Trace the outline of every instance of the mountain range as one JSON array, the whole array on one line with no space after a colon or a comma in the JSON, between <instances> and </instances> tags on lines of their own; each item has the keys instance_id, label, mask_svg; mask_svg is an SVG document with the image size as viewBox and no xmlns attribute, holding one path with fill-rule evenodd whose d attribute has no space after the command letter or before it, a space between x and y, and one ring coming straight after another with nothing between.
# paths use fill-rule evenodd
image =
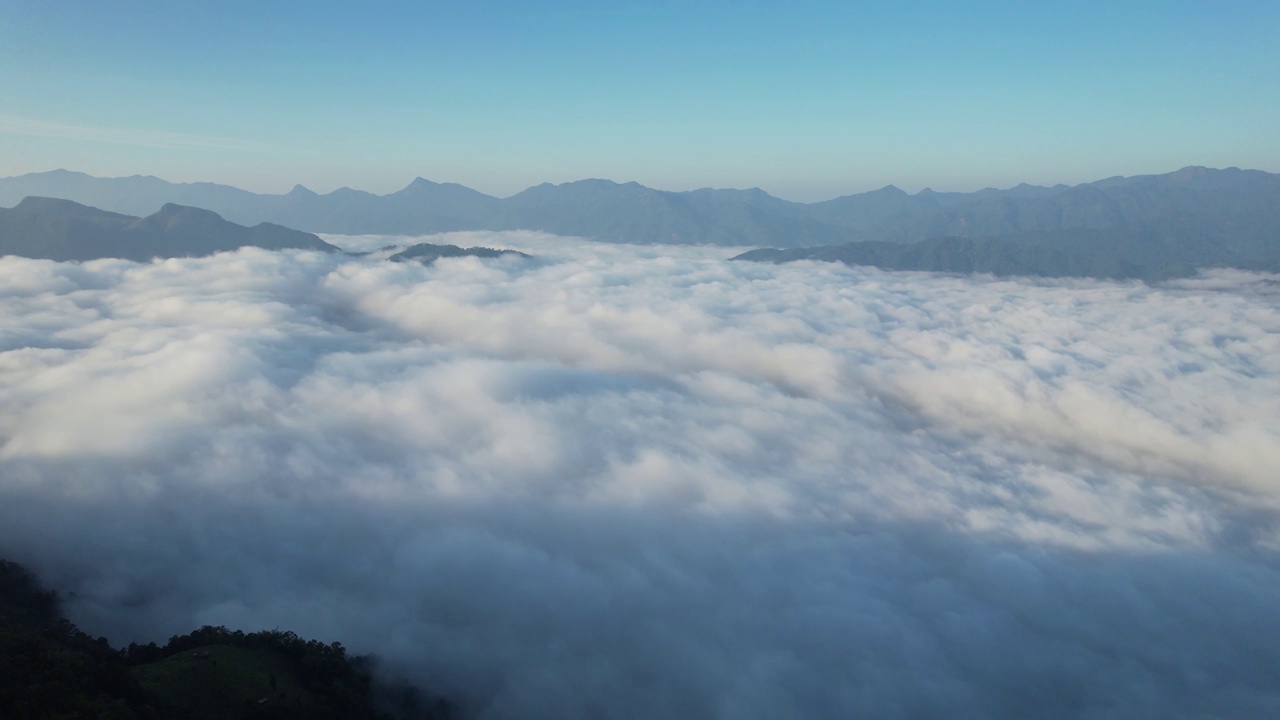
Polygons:
<instances>
[{"instance_id":1,"label":"mountain range","mask_svg":"<svg viewBox=\"0 0 1280 720\"><path fill-rule=\"evenodd\" d=\"M0 209L0 254L63 261L80 261L111 257L145 261L155 258L202 256L249 246L271 249L307 249L331 252L339 250L314 235L268 223L247 227L230 222L208 210L167 203L154 213L142 218L106 211L67 200L42 197L27 197L11 209Z\"/></svg>"},{"instance_id":2,"label":"mountain range","mask_svg":"<svg viewBox=\"0 0 1280 720\"><path fill-rule=\"evenodd\" d=\"M536 230L612 242L700 244L794 248L864 242L912 243L942 237L1068 240L1082 233L1122 233L1156 238L1162 242L1232 243L1241 247L1274 244L1280 235L1280 175L1256 170L1189 167L1168 174L1110 178L1073 186L1020 186L964 193L921 191L911 195L893 186L816 203L789 202L759 190L706 189L676 193L598 179L535 186L507 198L493 197L457 184L441 184L418 178L398 192L382 195L344 188L322 195L299 186L284 195L258 194L215 183L175 184L153 177L100 178L61 170L0 179L0 206L10 206L32 195L67 199L118 213L147 216L169 203L205 208L239 224L273 223L313 233L418 235L461 230Z\"/></svg>"}]
</instances>

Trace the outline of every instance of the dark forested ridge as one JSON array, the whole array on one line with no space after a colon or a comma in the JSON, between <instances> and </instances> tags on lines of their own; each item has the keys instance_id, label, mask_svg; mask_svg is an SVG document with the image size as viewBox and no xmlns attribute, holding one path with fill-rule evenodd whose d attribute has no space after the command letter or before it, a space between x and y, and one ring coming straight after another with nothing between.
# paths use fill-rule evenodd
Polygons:
<instances>
[{"instance_id":1,"label":"dark forested ridge","mask_svg":"<svg viewBox=\"0 0 1280 720\"><path fill-rule=\"evenodd\" d=\"M532 256L519 251L508 249L497 249L485 247L471 247L465 248L454 245L442 245L427 243L419 243L410 246L390 256L390 260L396 262L416 261L429 264L442 257L464 257L468 256L486 258L493 258L505 256L518 257L528 259Z\"/></svg>"},{"instance_id":2,"label":"dark forested ridge","mask_svg":"<svg viewBox=\"0 0 1280 720\"><path fill-rule=\"evenodd\" d=\"M59 197L116 212L145 216L169 202L206 208L242 225L270 222L311 232L350 234L426 234L452 231L529 229L612 242L702 244L791 248L859 242L911 243L942 237L989 238L1046 238L1079 232L1196 232L1210 241L1273 242L1280 231L1280 175L1254 170L1189 167L1168 174L1111 178L1073 186L1023 186L963 193L921 191L911 195L893 186L816 203L789 202L759 190L705 189L678 193L598 179L534 186L508 198L495 198L459 185L435 183L419 178L400 191L382 196L347 188L321 195L300 186L283 195L258 194L211 183L174 184L154 177L98 178L63 170L0 179L0 206L9 206L30 195Z\"/></svg>"},{"instance_id":3,"label":"dark forested ridge","mask_svg":"<svg viewBox=\"0 0 1280 720\"><path fill-rule=\"evenodd\" d=\"M63 261L83 261L104 258L121 258L142 261L158 258L202 256L249 246L267 249L306 249L330 252L338 250L314 235L267 223L246 227L225 220L214 212L198 208L167 204L151 215L141 218L106 211L67 200L42 197L27 197L12 209L0 209L0 254Z\"/></svg>"},{"instance_id":4,"label":"dark forested ridge","mask_svg":"<svg viewBox=\"0 0 1280 720\"><path fill-rule=\"evenodd\" d=\"M1162 232L1148 228L1135 228L1121 231L1087 230L1046 234L979 238L943 237L907 244L879 242L857 242L825 247L752 250L731 259L779 263L801 260L818 260L876 267L887 270L922 271L957 273L988 273L1003 276L1080 277L1155 281L1191 275L1198 269L1220 267L1272 272L1280 272L1280 235L1271 243L1241 242L1246 238L1215 241L1188 228L1170 228Z\"/></svg>"},{"instance_id":5,"label":"dark forested ridge","mask_svg":"<svg viewBox=\"0 0 1280 720\"><path fill-rule=\"evenodd\" d=\"M0 717L9 720L93 719L98 720L390 720L394 718L446 719L453 715L447 702L430 699L410 687L376 688L371 677L371 659L349 655L341 644L305 640L292 633L275 630L250 633L206 626L189 634L170 638L164 646L134 644L115 650L106 639L90 637L61 615L57 595L44 589L29 571L14 563L0 559Z\"/></svg>"}]
</instances>

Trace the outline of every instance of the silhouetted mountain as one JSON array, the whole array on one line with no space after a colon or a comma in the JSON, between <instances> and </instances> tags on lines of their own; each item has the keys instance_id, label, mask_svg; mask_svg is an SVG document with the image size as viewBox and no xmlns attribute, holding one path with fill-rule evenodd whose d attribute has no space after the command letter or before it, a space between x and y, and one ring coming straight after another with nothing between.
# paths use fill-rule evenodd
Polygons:
<instances>
[{"instance_id":1,"label":"silhouetted mountain","mask_svg":"<svg viewBox=\"0 0 1280 720\"><path fill-rule=\"evenodd\" d=\"M504 215L498 227L531 229L617 242L734 245L762 244L781 237L793 243L815 243L838 242L846 236L841 230L818 223L803 214L804 205L781 200L759 190L721 190L705 189L688 192L656 191L633 182L621 184L606 180L592 179L557 185L545 184L530 188L503 201Z\"/></svg>"},{"instance_id":2,"label":"silhouetted mountain","mask_svg":"<svg viewBox=\"0 0 1280 720\"><path fill-rule=\"evenodd\" d=\"M314 235L267 223L246 227L226 221L216 213L198 208L167 204L151 215L141 218L105 211L67 200L29 196L11 209L0 209L0 254L64 261L80 261L110 257L144 261L154 258L201 256L248 246L274 250L285 249L338 250Z\"/></svg>"},{"instance_id":3,"label":"silhouetted mountain","mask_svg":"<svg viewBox=\"0 0 1280 720\"><path fill-rule=\"evenodd\" d=\"M341 720L430 720L454 716L450 703L409 686L379 687L371 676L372 658L349 655L340 642L325 643L278 630L247 633L207 625L186 635L171 637L165 645L131 643L127 648L113 649L106 637L92 638L63 616L55 593L46 590L27 568L0 558L0 713L0 717L30 720L84 718L120 720L158 720L177 717L192 720L291 720L299 718Z\"/></svg>"},{"instance_id":4,"label":"silhouetted mountain","mask_svg":"<svg viewBox=\"0 0 1280 720\"><path fill-rule=\"evenodd\" d=\"M427 265L442 257L457 257L470 256L488 258L499 257L505 255L515 256L530 259L530 255L515 250L480 247L463 248L455 245L439 245L427 243L420 243L411 246L402 251L391 255L388 259L395 262L418 261Z\"/></svg>"},{"instance_id":5,"label":"silhouetted mountain","mask_svg":"<svg viewBox=\"0 0 1280 720\"><path fill-rule=\"evenodd\" d=\"M419 178L401 191L382 196L345 188L321 196L299 186L285 195L260 195L210 183L174 184L151 177L104 179L60 170L0 180L0 204L8 204L28 195L62 197L117 212L143 215L171 202L210 209L232 221L247 224L268 221L312 232L355 234L425 234L449 231L530 229L613 242L741 245L800 247L863 241L910 243L937 237L1020 237L1089 231L1163 232L1187 227L1213 242L1269 244L1280 234L1280 176L1255 170L1186 168L1170 174L1107 179L1075 186L1040 187L1028 185L963 193L924 191L912 195L894 187L808 204L783 201L757 189L666 192L635 184L596 180L539 185L502 200L458 185L433 183Z\"/></svg>"},{"instance_id":6,"label":"silhouetted mountain","mask_svg":"<svg viewBox=\"0 0 1280 720\"><path fill-rule=\"evenodd\" d=\"M809 248L752 250L731 259L779 263L800 260L817 260L878 267L882 269L1029 276L1159 280L1190 275L1199 268L1226 267L1263 271L1280 271L1280 241L1262 249L1245 242L1223 243L1212 241L1193 229L1141 227L1121 230L1077 230L978 238L943 237L905 244L870 241Z\"/></svg>"},{"instance_id":7,"label":"silhouetted mountain","mask_svg":"<svg viewBox=\"0 0 1280 720\"><path fill-rule=\"evenodd\" d=\"M252 205L261 196L229 186L207 183L176 184L151 176L136 176L117 178L99 178L76 172L56 170L50 172L36 173L0 180L0 207L10 207L29 196L67 199L86 205L128 215L145 216L156 212L164 205L169 203L211 209L235 221L245 223L220 211L222 207Z\"/></svg>"}]
</instances>

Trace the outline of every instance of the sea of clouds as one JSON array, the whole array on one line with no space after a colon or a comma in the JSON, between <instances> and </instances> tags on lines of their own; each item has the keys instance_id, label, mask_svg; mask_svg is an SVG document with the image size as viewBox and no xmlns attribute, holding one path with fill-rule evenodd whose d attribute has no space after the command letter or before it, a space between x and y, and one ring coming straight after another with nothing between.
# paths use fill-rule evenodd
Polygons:
<instances>
[{"instance_id":1,"label":"sea of clouds","mask_svg":"<svg viewBox=\"0 0 1280 720\"><path fill-rule=\"evenodd\" d=\"M597 244L532 233L457 233L434 241L521 249L536 259L444 259L430 266L365 257L247 250L200 259L73 264L0 257L0 555L26 564L64 593L72 620L117 642L163 640L204 624L287 629L381 656L385 670L454 700L467 718L1086 718L1263 717L1280 713L1280 277L1221 271L1167 284L950 277L805 262L779 266L725 261L732 249ZM374 249L397 239L332 237L350 249Z\"/></svg>"}]
</instances>

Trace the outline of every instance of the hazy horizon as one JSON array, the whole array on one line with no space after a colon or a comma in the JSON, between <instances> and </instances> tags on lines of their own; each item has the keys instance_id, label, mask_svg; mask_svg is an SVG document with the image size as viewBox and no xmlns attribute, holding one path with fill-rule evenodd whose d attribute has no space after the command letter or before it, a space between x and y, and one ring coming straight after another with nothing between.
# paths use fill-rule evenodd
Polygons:
<instances>
[{"instance_id":1,"label":"hazy horizon","mask_svg":"<svg viewBox=\"0 0 1280 720\"><path fill-rule=\"evenodd\" d=\"M0 37L0 176L67 167L102 176L152 174L178 182L214 181L258 192L283 192L300 183L321 193L344 185L382 194L418 176L462 184L502 198L534 184L600 177L674 190L708 187L759 187L781 198L808 202L884 187L962 191L1019 184L1071 184L1118 175L1154 174L1192 165L1280 170L1280 146L1270 129L1280 125L1280 11L1268 4L1077 4L1066 10L1001 4L850 7L824 1L786 9L713 3L640 9L565 2L532 8L509 2L477 8L420 8L406 3L379 14L331 4L278 3L229 11L151 2L108 8L81 0L63 4L11 3Z\"/></svg>"},{"instance_id":2,"label":"hazy horizon","mask_svg":"<svg viewBox=\"0 0 1280 720\"><path fill-rule=\"evenodd\" d=\"M100 179L152 178L175 184L197 184L208 183L227 186L263 195L285 195L299 186L322 196L343 188L379 195L391 194L404 189L419 179L440 184L457 184L499 199L508 198L530 188L545 184L560 185L586 181L604 181L622 185L635 182L645 187L664 192L687 192L699 190L746 190L759 189L779 199L808 204L817 203L841 197L891 188L896 188L912 196L927 191L942 193L966 193L984 190L1007 190L1023 185L1040 187L1071 186L1122 177L1138 177L1169 174L1189 168L1205 168L1211 170L1235 170L1273 172L1262 168L1250 167L1189 165L1156 172L1101 176L1075 182L1053 182L1041 183L1022 181L1003 186L986 186L963 190L949 189L927 185L917 188L909 188L892 182L843 195L805 200L797 200L777 195L762 187L718 187L706 186L682 188L656 187L635 180L600 177L586 177L556 182L547 181L537 182L506 195L494 195L479 188L445 179L416 175L397 186L384 190L376 190L347 184L320 188L300 182L290 184L286 187L261 190L209 179L181 180L143 172L112 176L95 174L69 167L61 167L38 170L6 176L0 176L0 180L17 177L62 172L85 175Z\"/></svg>"}]
</instances>

